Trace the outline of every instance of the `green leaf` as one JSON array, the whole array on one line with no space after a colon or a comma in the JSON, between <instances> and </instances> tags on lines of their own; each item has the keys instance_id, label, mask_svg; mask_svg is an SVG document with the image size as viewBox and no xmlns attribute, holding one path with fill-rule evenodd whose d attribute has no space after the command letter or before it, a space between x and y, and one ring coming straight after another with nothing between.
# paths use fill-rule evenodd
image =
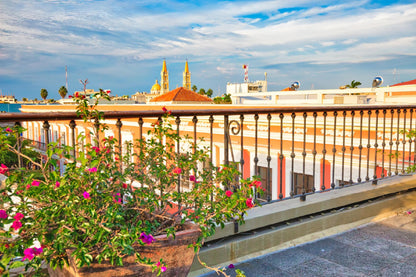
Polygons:
<instances>
[{"instance_id":1,"label":"green leaf","mask_svg":"<svg viewBox=\"0 0 416 277\"><path fill-rule=\"evenodd\" d=\"M9 269L12 269L25 266L25 264L21 261L17 261L13 262L10 266Z\"/></svg>"}]
</instances>

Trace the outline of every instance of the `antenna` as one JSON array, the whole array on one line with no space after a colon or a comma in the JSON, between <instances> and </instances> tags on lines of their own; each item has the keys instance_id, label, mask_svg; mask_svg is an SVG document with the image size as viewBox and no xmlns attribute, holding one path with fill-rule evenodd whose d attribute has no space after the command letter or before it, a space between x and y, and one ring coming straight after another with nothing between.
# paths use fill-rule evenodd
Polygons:
<instances>
[{"instance_id":1,"label":"antenna","mask_svg":"<svg viewBox=\"0 0 416 277\"><path fill-rule=\"evenodd\" d=\"M85 95L86 92L86 86L88 83L88 79L85 79L85 81L81 80L80 81L82 85L83 83L83 89Z\"/></svg>"},{"instance_id":2,"label":"antenna","mask_svg":"<svg viewBox=\"0 0 416 277\"><path fill-rule=\"evenodd\" d=\"M66 88L68 92L68 78L67 69L67 65L65 65L65 70L66 84Z\"/></svg>"}]
</instances>

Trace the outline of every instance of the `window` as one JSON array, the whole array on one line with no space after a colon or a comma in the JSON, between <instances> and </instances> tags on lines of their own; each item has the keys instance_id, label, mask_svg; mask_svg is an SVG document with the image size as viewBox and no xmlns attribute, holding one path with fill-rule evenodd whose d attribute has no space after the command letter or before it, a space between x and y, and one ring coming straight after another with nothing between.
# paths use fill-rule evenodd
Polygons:
<instances>
[{"instance_id":1,"label":"window","mask_svg":"<svg viewBox=\"0 0 416 277\"><path fill-rule=\"evenodd\" d=\"M294 173L294 195L297 195L302 194L303 190L303 186L305 189L305 193L308 193L313 191L314 185L313 175L306 175L308 174L303 175L302 173ZM305 181L305 185L304 183Z\"/></svg>"},{"instance_id":2,"label":"window","mask_svg":"<svg viewBox=\"0 0 416 277\"><path fill-rule=\"evenodd\" d=\"M259 175L261 179L261 186L264 190L265 192L261 197L261 199L265 199L266 200L269 198L271 198L272 190L272 168L258 166L258 169ZM269 182L267 186L267 175L269 171Z\"/></svg>"}]
</instances>

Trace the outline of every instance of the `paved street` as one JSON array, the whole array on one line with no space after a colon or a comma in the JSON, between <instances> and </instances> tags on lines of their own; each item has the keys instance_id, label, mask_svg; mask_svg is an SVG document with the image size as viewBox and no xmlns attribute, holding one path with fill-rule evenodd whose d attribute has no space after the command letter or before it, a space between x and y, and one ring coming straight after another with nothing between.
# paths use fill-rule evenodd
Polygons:
<instances>
[{"instance_id":1,"label":"paved street","mask_svg":"<svg viewBox=\"0 0 416 277\"><path fill-rule=\"evenodd\" d=\"M334 276L384 276L388 277L397 276L406 276L412 277L416 276L416 209L402 212L393 217L375 223L371 223L340 234L262 256L236 264L234 269L227 268L226 272L231 276L236 276L235 269L240 269L244 271L247 277L276 276L282 277L289 276L323 276L327 277ZM205 277L219 276L214 272L201 275Z\"/></svg>"}]
</instances>

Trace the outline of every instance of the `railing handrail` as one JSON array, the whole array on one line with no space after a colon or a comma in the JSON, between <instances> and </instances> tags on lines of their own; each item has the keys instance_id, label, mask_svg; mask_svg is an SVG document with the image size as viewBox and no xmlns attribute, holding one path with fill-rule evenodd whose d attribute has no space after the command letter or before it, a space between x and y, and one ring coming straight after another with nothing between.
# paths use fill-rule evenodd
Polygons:
<instances>
[{"instance_id":1,"label":"railing handrail","mask_svg":"<svg viewBox=\"0 0 416 277\"><path fill-rule=\"evenodd\" d=\"M231 104L229 109L208 109L186 110L169 110L173 116L192 116L197 115L201 116L218 115L230 115L253 114L284 113L295 112L295 113L304 112L345 111L377 110L404 109L416 108L416 104L404 104L396 105L392 104L384 105L373 105L366 104L362 105L345 105L333 106L323 105L291 106L284 106L261 108L232 108ZM4 113L0 114L0 122L27 121L35 121L44 120L53 121L66 120L81 119L81 115L79 115L75 112L45 112L13 113ZM155 110L142 110L138 111L103 111L106 119L150 117L157 117L161 116L166 112Z\"/></svg>"}]
</instances>

